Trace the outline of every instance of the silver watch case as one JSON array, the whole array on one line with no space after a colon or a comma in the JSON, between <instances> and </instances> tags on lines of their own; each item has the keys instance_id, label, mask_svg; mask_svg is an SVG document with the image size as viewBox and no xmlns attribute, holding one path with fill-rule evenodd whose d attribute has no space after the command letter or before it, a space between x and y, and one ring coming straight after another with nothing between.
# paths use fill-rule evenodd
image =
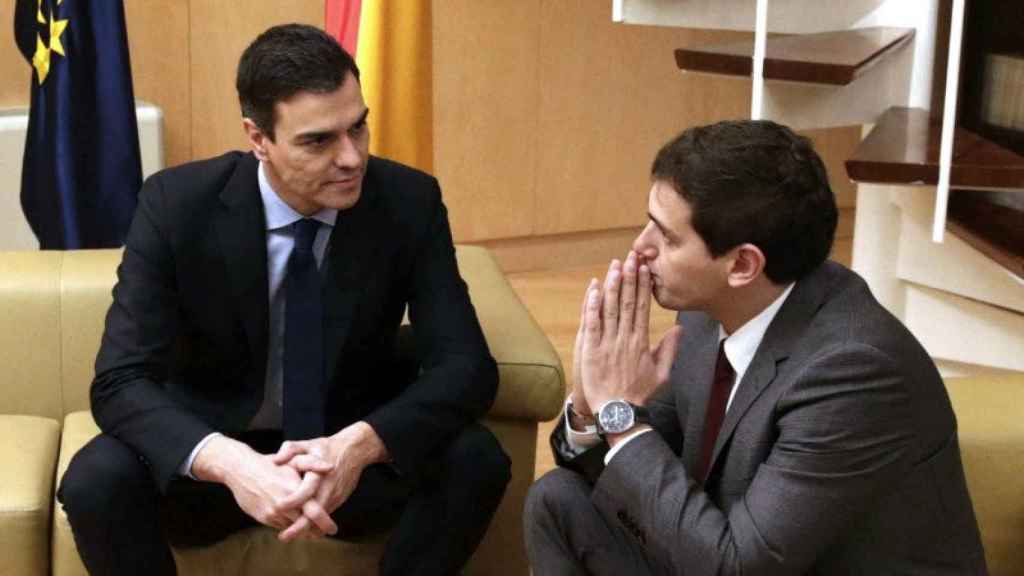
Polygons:
<instances>
[{"instance_id":1,"label":"silver watch case","mask_svg":"<svg viewBox=\"0 0 1024 576\"><path fill-rule=\"evenodd\" d=\"M603 434L617 434L622 433L632 428L636 425L636 413L633 405L622 399L615 399L607 402L600 407L597 415L598 431Z\"/></svg>"}]
</instances>

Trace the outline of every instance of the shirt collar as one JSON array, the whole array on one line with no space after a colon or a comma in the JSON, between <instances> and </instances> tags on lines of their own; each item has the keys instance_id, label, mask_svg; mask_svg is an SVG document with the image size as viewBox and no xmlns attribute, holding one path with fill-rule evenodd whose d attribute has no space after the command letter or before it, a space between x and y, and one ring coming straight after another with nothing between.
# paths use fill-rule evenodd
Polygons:
<instances>
[{"instance_id":1,"label":"shirt collar","mask_svg":"<svg viewBox=\"0 0 1024 576\"><path fill-rule=\"evenodd\" d=\"M263 203L267 230L276 230L290 225L297 221L301 220L306 217L299 213L281 199L271 185L265 173L264 163L260 161L258 171L258 182L261 196ZM309 217L333 227L337 218L338 210L325 207Z\"/></svg>"},{"instance_id":2,"label":"shirt collar","mask_svg":"<svg viewBox=\"0 0 1024 576\"><path fill-rule=\"evenodd\" d=\"M732 334L726 334L723 327L719 324L719 341L726 338L724 346L726 356L737 375L744 374L749 366L769 326L795 285L791 283L772 303L753 318L745 323Z\"/></svg>"}]
</instances>

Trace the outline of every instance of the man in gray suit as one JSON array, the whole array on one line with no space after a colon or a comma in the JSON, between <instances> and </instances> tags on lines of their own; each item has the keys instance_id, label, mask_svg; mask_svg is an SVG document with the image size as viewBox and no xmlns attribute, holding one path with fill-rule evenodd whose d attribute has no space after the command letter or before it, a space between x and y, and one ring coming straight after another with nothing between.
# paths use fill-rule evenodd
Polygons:
<instances>
[{"instance_id":1,"label":"man in gray suit","mask_svg":"<svg viewBox=\"0 0 1024 576\"><path fill-rule=\"evenodd\" d=\"M930 358L906 328L878 304L859 275L828 261L838 214L824 167L808 140L772 122L737 121L689 129L662 148L653 164L648 223L623 262L613 261L603 283L593 280L585 295L574 359L574 382L563 422L552 434L551 443L559 468L541 478L531 490L525 513L527 545L535 575L734 574L985 574L985 560L961 464L954 416L940 376ZM678 322L653 349L647 341L651 294L662 307L681 311Z\"/></svg>"}]
</instances>

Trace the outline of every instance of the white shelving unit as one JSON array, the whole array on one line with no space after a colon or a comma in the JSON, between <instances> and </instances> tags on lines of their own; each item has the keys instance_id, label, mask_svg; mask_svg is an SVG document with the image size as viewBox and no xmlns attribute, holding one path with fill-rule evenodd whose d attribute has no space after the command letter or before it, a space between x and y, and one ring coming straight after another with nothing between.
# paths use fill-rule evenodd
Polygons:
<instances>
[{"instance_id":1,"label":"white shelving unit","mask_svg":"<svg viewBox=\"0 0 1024 576\"><path fill-rule=\"evenodd\" d=\"M852 265L868 282L877 298L911 329L948 375L1024 370L1024 280L956 237L945 235L948 192L950 185L964 0L953 0L949 51L944 110L930 111L943 119L937 183L859 183L858 189ZM754 82L752 117L764 117L801 129L861 124L866 136L883 113L891 107L930 108L940 0L853 0L833 3L814 0L613 0L612 20L626 24L751 31L756 41L771 34L808 34L882 26L914 29L913 38L849 84L835 85L762 79L764 50L751 50L751 76L736 76L737 80Z\"/></svg>"}]
</instances>

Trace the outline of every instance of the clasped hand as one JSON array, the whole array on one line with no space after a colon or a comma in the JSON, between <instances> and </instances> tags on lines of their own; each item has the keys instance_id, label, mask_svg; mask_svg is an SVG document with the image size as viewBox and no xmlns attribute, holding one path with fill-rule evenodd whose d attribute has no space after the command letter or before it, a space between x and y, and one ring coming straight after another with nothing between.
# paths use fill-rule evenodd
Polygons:
<instances>
[{"instance_id":1,"label":"clasped hand","mask_svg":"<svg viewBox=\"0 0 1024 576\"><path fill-rule=\"evenodd\" d=\"M366 422L358 422L331 436L302 441L284 442L276 454L259 454L243 443L221 436L214 438L198 454L192 468L198 479L225 484L231 491L241 509L257 521L280 531L279 538L286 541L298 538L314 538L336 533L338 528L330 515L347 500L355 488L364 469L372 463L386 460L387 452L382 441Z\"/></svg>"},{"instance_id":2,"label":"clasped hand","mask_svg":"<svg viewBox=\"0 0 1024 576\"><path fill-rule=\"evenodd\" d=\"M302 478L299 488L278 503L281 509L301 510L301 514L296 515L293 522L279 533L279 539L286 541L302 537L314 538L337 533L337 527L330 515L347 500L354 490L363 471L367 465L381 459L382 444L374 431L365 422L358 422L332 436L300 441L286 441L272 457L273 464L293 468Z\"/></svg>"},{"instance_id":3,"label":"clasped hand","mask_svg":"<svg viewBox=\"0 0 1024 576\"><path fill-rule=\"evenodd\" d=\"M682 330L677 325L669 329L655 348L651 348L649 341L649 322L652 293L652 280L650 270L637 253L631 251L623 264L614 259L601 286L596 279L591 281L584 297L574 354L574 380L573 401L576 412L590 414L609 400L621 398L642 406L658 387L667 382Z\"/></svg>"}]
</instances>

